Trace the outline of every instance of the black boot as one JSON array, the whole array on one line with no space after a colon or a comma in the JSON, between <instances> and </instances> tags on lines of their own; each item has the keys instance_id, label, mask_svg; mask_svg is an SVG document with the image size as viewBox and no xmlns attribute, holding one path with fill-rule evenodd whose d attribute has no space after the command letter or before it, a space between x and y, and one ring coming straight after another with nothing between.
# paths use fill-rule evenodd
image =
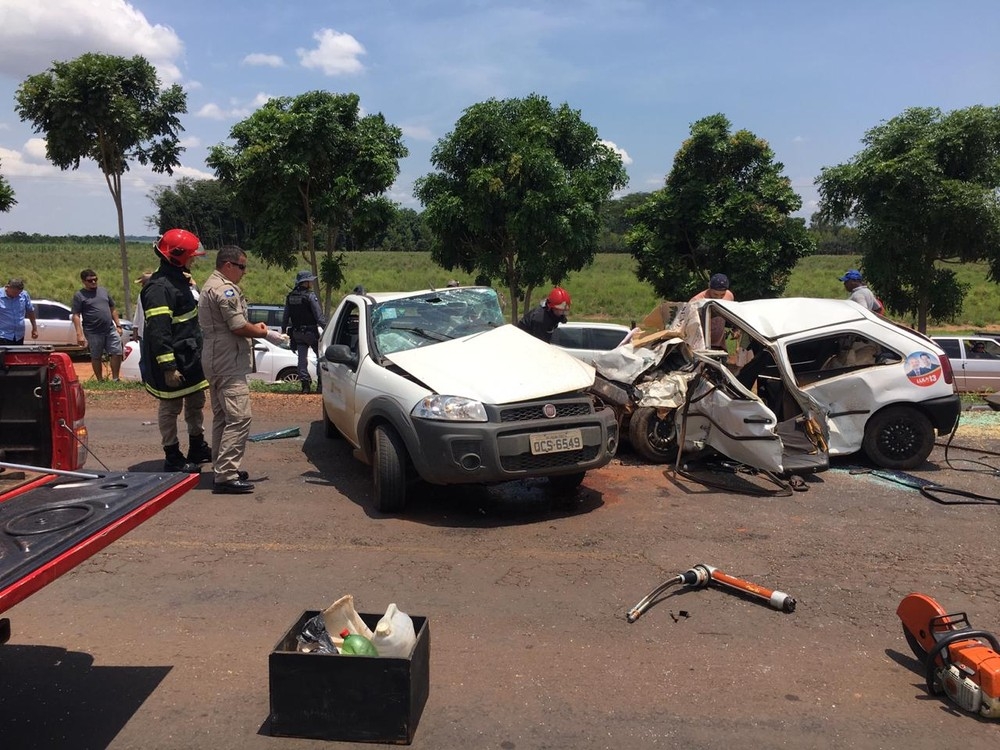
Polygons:
<instances>
[{"instance_id":1,"label":"black boot","mask_svg":"<svg viewBox=\"0 0 1000 750\"><path fill-rule=\"evenodd\" d=\"M301 381L301 393L306 394L311 393L311 381L305 380Z\"/></svg>"},{"instance_id":2,"label":"black boot","mask_svg":"<svg viewBox=\"0 0 1000 750\"><path fill-rule=\"evenodd\" d=\"M189 450L187 456L187 461L192 464L198 464L212 462L211 448L204 439L204 434L190 435L189 446Z\"/></svg>"},{"instance_id":3,"label":"black boot","mask_svg":"<svg viewBox=\"0 0 1000 750\"><path fill-rule=\"evenodd\" d=\"M164 472L180 472L192 474L201 473L201 467L197 464L189 462L181 452L178 443L163 447L166 458L164 465Z\"/></svg>"}]
</instances>

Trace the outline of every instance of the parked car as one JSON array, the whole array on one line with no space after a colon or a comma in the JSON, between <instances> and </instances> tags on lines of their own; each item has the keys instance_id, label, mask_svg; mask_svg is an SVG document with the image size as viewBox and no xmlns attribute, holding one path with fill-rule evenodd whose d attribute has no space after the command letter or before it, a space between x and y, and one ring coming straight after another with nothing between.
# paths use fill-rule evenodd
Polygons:
<instances>
[{"instance_id":1,"label":"parked car","mask_svg":"<svg viewBox=\"0 0 1000 750\"><path fill-rule=\"evenodd\" d=\"M248 304L248 320L252 323L264 322L270 328L277 331L281 331L281 327L284 309L282 305Z\"/></svg>"},{"instance_id":2,"label":"parked car","mask_svg":"<svg viewBox=\"0 0 1000 750\"><path fill-rule=\"evenodd\" d=\"M461 287L411 292L349 294L341 301L320 341L323 419L327 437L343 436L355 449L355 455L372 466L375 508L384 513L404 510L408 483L416 478L432 484L484 484L545 476L558 490L567 491L580 484L587 470L606 465L617 451L618 433L614 412L596 407L594 398L586 392L595 379L593 367L503 321L497 292L487 287Z\"/></svg>"},{"instance_id":3,"label":"parked car","mask_svg":"<svg viewBox=\"0 0 1000 750\"><path fill-rule=\"evenodd\" d=\"M616 324L585 321L572 321L558 326L554 332L550 343L564 349L574 356L593 365L595 356L602 352L612 350L619 346L631 331L628 327Z\"/></svg>"},{"instance_id":4,"label":"parked car","mask_svg":"<svg viewBox=\"0 0 1000 750\"><path fill-rule=\"evenodd\" d=\"M38 334L38 339L31 339L31 323L26 317L24 326L25 336L25 343L44 345L63 348L79 348L75 328L73 324L71 308L60 302L49 300L32 300L35 311Z\"/></svg>"},{"instance_id":5,"label":"parked car","mask_svg":"<svg viewBox=\"0 0 1000 750\"><path fill-rule=\"evenodd\" d=\"M292 351L286 346L275 345L262 338L254 338L253 342L254 356L254 370L248 378L268 382L295 382L299 380L297 366L298 361L296 352ZM121 380L137 381L141 379L140 369L141 363L141 348L138 342L131 341L124 344L123 360L120 372ZM316 355L310 350L308 358L308 367L311 379L316 380Z\"/></svg>"},{"instance_id":6,"label":"parked car","mask_svg":"<svg viewBox=\"0 0 1000 750\"><path fill-rule=\"evenodd\" d=\"M988 335L979 336L934 336L933 341L944 350L951 362L958 391L978 393L990 391L1000 391L1000 342L995 338Z\"/></svg>"}]
</instances>

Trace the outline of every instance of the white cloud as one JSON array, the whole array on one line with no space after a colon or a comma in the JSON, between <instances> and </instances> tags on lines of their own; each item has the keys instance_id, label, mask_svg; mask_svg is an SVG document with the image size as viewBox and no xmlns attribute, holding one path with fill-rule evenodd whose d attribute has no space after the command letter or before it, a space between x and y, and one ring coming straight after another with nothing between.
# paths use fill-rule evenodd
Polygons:
<instances>
[{"instance_id":1,"label":"white cloud","mask_svg":"<svg viewBox=\"0 0 1000 750\"><path fill-rule=\"evenodd\" d=\"M242 63L251 66L259 66L272 67L276 68L285 66L284 60L281 56L262 53L252 53L243 58Z\"/></svg>"},{"instance_id":2,"label":"white cloud","mask_svg":"<svg viewBox=\"0 0 1000 750\"><path fill-rule=\"evenodd\" d=\"M297 52L302 66L311 69L320 69L325 75L332 76L362 72L364 67L357 57L366 53L364 47L350 34L338 32L332 29L323 29L312 36L318 43L318 47L312 50L298 49Z\"/></svg>"},{"instance_id":3,"label":"white cloud","mask_svg":"<svg viewBox=\"0 0 1000 750\"><path fill-rule=\"evenodd\" d=\"M433 141L435 137L433 132L429 127L420 125L411 125L403 124L400 127L405 137L413 140L425 142Z\"/></svg>"},{"instance_id":4,"label":"white cloud","mask_svg":"<svg viewBox=\"0 0 1000 750\"><path fill-rule=\"evenodd\" d=\"M603 145L609 148L618 154L621 158L623 165L627 166L632 164L634 162L625 149L620 147L612 141L602 139L599 142Z\"/></svg>"},{"instance_id":5,"label":"white cloud","mask_svg":"<svg viewBox=\"0 0 1000 750\"><path fill-rule=\"evenodd\" d=\"M215 103L209 103L203 106L195 113L196 117L218 120L238 119L247 117L273 97L269 94L261 92L256 95L248 104L241 104L232 100L229 107L225 108Z\"/></svg>"},{"instance_id":6,"label":"white cloud","mask_svg":"<svg viewBox=\"0 0 1000 750\"><path fill-rule=\"evenodd\" d=\"M217 120L223 120L227 118L226 114L220 106L214 103L208 103L200 108L194 115L198 117Z\"/></svg>"},{"instance_id":7,"label":"white cloud","mask_svg":"<svg viewBox=\"0 0 1000 750\"><path fill-rule=\"evenodd\" d=\"M24 146L24 152L31 157L33 161L42 162L46 161L46 139L36 137L28 140Z\"/></svg>"},{"instance_id":8,"label":"white cloud","mask_svg":"<svg viewBox=\"0 0 1000 750\"><path fill-rule=\"evenodd\" d=\"M20 151L13 150L0 147L0 162L4 176L10 179L42 177L54 177L61 171L48 162L37 163L34 159L25 159L25 154ZM44 147L42 155L44 159Z\"/></svg>"},{"instance_id":9,"label":"white cloud","mask_svg":"<svg viewBox=\"0 0 1000 750\"><path fill-rule=\"evenodd\" d=\"M125 56L141 54L157 69L162 84L169 85L182 79L175 60L183 54L183 44L171 27L150 23L142 13L124 0L1 0L0 6L0 73L19 78L47 70L54 60L68 60L98 49L103 53Z\"/></svg>"}]
</instances>

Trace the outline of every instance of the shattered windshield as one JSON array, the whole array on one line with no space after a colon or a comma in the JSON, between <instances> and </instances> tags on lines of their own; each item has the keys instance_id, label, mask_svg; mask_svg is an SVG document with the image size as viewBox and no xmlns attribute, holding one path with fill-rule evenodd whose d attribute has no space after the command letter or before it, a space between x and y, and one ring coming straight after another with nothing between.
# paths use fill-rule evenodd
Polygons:
<instances>
[{"instance_id":1,"label":"shattered windshield","mask_svg":"<svg viewBox=\"0 0 1000 750\"><path fill-rule=\"evenodd\" d=\"M378 303L372 308L372 327L377 349L385 355L476 334L503 325L503 315L496 291L487 287L449 288L420 295Z\"/></svg>"}]
</instances>

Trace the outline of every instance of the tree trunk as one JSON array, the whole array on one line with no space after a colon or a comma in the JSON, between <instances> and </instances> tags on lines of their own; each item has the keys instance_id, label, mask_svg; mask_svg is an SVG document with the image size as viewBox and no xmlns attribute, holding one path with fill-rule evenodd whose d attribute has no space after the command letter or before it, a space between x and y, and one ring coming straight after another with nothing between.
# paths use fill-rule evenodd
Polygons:
<instances>
[{"instance_id":1,"label":"tree trunk","mask_svg":"<svg viewBox=\"0 0 1000 750\"><path fill-rule=\"evenodd\" d=\"M131 320L132 316L131 296L129 280L130 276L124 225L122 196L121 191L121 175L114 175L114 188L109 177L109 187L112 193L116 208L119 236L119 244L122 269L122 273L124 312L124 318L120 315L120 319Z\"/></svg>"}]
</instances>

